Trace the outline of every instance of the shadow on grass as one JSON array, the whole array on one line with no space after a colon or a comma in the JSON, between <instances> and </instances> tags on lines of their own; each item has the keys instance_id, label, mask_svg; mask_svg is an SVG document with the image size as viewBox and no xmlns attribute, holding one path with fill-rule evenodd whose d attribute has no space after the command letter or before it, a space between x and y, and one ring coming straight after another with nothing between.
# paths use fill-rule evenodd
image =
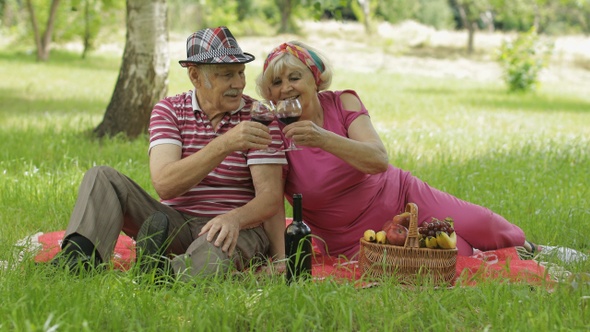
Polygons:
<instances>
[{"instance_id":1,"label":"shadow on grass","mask_svg":"<svg viewBox=\"0 0 590 332\"><path fill-rule=\"evenodd\" d=\"M74 67L83 69L113 70L118 71L120 66L121 59L117 57L102 56L92 54L88 55L86 59L82 59L81 55L76 53L60 50L52 50L49 59L45 62L39 62L37 61L35 52L30 52L19 50L12 51L4 50L0 50L0 60L11 62L16 62L22 64L43 64L55 67L65 67L70 68Z\"/></svg>"},{"instance_id":2,"label":"shadow on grass","mask_svg":"<svg viewBox=\"0 0 590 332\"><path fill-rule=\"evenodd\" d=\"M560 112L583 113L590 112L590 100L586 100L575 96L559 95L553 95L545 93L532 93L528 94L516 93L509 93L504 88L493 87L485 88L480 86L476 87L467 87L463 89L458 89L454 87L434 86L430 87L404 89L405 92L421 95L452 96L461 100L463 104L477 106L477 108L487 108L511 110L524 111L547 112Z\"/></svg>"},{"instance_id":3,"label":"shadow on grass","mask_svg":"<svg viewBox=\"0 0 590 332\"><path fill-rule=\"evenodd\" d=\"M17 89L4 89L0 88L0 99L4 107L0 107L0 116L23 115L37 115L49 113L60 113L64 114L73 113L75 114L82 113L94 115L104 113L106 109L108 101L100 101L88 99L71 97L64 99L59 99L51 98L41 99L37 96L31 96L25 91Z\"/></svg>"},{"instance_id":4,"label":"shadow on grass","mask_svg":"<svg viewBox=\"0 0 590 332\"><path fill-rule=\"evenodd\" d=\"M476 93L469 94L462 99L467 104L499 109L541 112L559 112L582 113L590 112L590 101L573 96L540 94L529 93L531 94L511 93L498 90L486 90L484 91L475 91Z\"/></svg>"},{"instance_id":5,"label":"shadow on grass","mask_svg":"<svg viewBox=\"0 0 590 332\"><path fill-rule=\"evenodd\" d=\"M421 88L414 88L404 89L404 93L405 92L422 95L434 95L451 96L456 95L460 93L461 92L454 88L443 87L437 86L439 87Z\"/></svg>"},{"instance_id":6,"label":"shadow on grass","mask_svg":"<svg viewBox=\"0 0 590 332\"><path fill-rule=\"evenodd\" d=\"M467 52L466 46L440 46L418 45L415 47L409 48L405 53L405 55L423 58L448 59L453 60L467 58L473 60L485 60L490 54L490 50L475 49L471 54Z\"/></svg>"}]
</instances>

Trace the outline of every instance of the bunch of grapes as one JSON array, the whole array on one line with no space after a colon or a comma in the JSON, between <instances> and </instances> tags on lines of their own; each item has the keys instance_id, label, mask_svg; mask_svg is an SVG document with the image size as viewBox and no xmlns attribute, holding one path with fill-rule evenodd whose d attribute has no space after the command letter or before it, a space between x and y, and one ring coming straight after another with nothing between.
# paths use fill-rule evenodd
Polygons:
<instances>
[{"instance_id":1,"label":"bunch of grapes","mask_svg":"<svg viewBox=\"0 0 590 332\"><path fill-rule=\"evenodd\" d=\"M431 221L425 221L422 226L418 228L418 232L424 237L429 236L436 236L437 231L442 231L450 235L454 232L453 222L452 218L448 217L443 220L440 220L433 217Z\"/></svg>"}]
</instances>

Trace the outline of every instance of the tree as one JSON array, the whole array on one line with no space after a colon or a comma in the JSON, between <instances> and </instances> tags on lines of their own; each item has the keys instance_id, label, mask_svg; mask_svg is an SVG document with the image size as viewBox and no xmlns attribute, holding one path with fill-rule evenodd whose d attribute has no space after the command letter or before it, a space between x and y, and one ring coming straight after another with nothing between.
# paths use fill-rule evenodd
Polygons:
<instances>
[{"instance_id":1,"label":"tree","mask_svg":"<svg viewBox=\"0 0 590 332\"><path fill-rule=\"evenodd\" d=\"M275 0L275 4L276 4L280 11L280 17L281 17L279 30L277 31L280 33L290 33L294 32L296 28L293 22L291 17L294 7L298 4L298 0Z\"/></svg>"},{"instance_id":2,"label":"tree","mask_svg":"<svg viewBox=\"0 0 590 332\"><path fill-rule=\"evenodd\" d=\"M111 14L123 8L125 2L113 0L70 0L72 13L79 13L76 15L71 15L68 29L70 38L77 36L81 37L83 44L82 58L85 58L88 53L93 49L97 37L103 28L112 29L114 28L108 24L112 24L113 19Z\"/></svg>"},{"instance_id":3,"label":"tree","mask_svg":"<svg viewBox=\"0 0 590 332\"><path fill-rule=\"evenodd\" d=\"M152 107L167 94L169 62L167 19L167 5L166 0L127 0L126 35L126 40L122 63L114 91L102 121L93 132L99 137L112 136L122 133L130 138L134 138L146 132Z\"/></svg>"},{"instance_id":4,"label":"tree","mask_svg":"<svg viewBox=\"0 0 590 332\"><path fill-rule=\"evenodd\" d=\"M41 34L35 10L31 0L26 0L27 9L29 13L34 35L37 52L37 61L47 61L49 57L52 35L59 5L60 0L52 0L50 6L48 19L47 19L45 31Z\"/></svg>"},{"instance_id":5,"label":"tree","mask_svg":"<svg viewBox=\"0 0 590 332\"><path fill-rule=\"evenodd\" d=\"M548 65L553 49L553 44L543 43L540 39L536 32L536 28L534 26L527 32L519 35L514 41L503 41L498 58L498 60L503 68L504 72L504 79L508 86L510 92L526 92L534 90L539 84L539 77L540 71Z\"/></svg>"},{"instance_id":6,"label":"tree","mask_svg":"<svg viewBox=\"0 0 590 332\"><path fill-rule=\"evenodd\" d=\"M481 16L491 11L491 3L487 0L451 0L451 2L458 12L461 20L462 26L468 30L467 52L472 55L474 48L474 39L475 33L478 28L478 22Z\"/></svg>"},{"instance_id":7,"label":"tree","mask_svg":"<svg viewBox=\"0 0 590 332\"><path fill-rule=\"evenodd\" d=\"M356 15L364 25L365 31L368 34L372 34L371 20L378 6L379 2L375 0L358 0L351 2L351 6Z\"/></svg>"}]
</instances>

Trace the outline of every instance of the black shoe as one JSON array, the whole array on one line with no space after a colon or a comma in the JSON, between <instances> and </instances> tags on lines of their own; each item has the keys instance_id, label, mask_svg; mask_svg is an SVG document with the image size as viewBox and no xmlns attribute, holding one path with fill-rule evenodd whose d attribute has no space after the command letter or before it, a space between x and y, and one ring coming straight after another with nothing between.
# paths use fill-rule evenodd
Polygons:
<instances>
[{"instance_id":1,"label":"black shoe","mask_svg":"<svg viewBox=\"0 0 590 332\"><path fill-rule=\"evenodd\" d=\"M77 251L74 251L66 255L63 251L59 253L50 261L51 266L58 268L61 268L73 274L79 274L85 272L90 272L98 269L100 265L100 260L95 256L89 256Z\"/></svg>"},{"instance_id":2,"label":"black shoe","mask_svg":"<svg viewBox=\"0 0 590 332\"><path fill-rule=\"evenodd\" d=\"M51 266L62 268L72 273L78 274L83 271L87 272L96 270L100 267L104 268L100 256L93 243L88 238L76 233L68 237L63 248L50 262Z\"/></svg>"},{"instance_id":3,"label":"black shoe","mask_svg":"<svg viewBox=\"0 0 590 332\"><path fill-rule=\"evenodd\" d=\"M153 271L155 269L163 271L167 269L166 266L167 259L163 256L166 250L167 245L168 229L169 224L167 215L159 211L149 217L142 225L138 233L136 245L137 251L137 262L139 265L141 272L146 273Z\"/></svg>"}]
</instances>

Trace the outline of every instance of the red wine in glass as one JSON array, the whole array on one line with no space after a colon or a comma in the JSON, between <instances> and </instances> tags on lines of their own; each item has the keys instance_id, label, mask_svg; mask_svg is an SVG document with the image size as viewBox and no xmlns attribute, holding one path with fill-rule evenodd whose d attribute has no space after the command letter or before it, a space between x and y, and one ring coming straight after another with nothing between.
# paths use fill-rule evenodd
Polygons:
<instances>
[{"instance_id":1,"label":"red wine in glass","mask_svg":"<svg viewBox=\"0 0 590 332\"><path fill-rule=\"evenodd\" d=\"M301 116L288 116L284 117L278 117L279 121L280 121L286 125L299 121L300 117Z\"/></svg>"},{"instance_id":2,"label":"red wine in glass","mask_svg":"<svg viewBox=\"0 0 590 332\"><path fill-rule=\"evenodd\" d=\"M287 99L285 100L281 100L277 102L275 110L276 116L282 123L286 125L299 121L302 113L302 107L298 99ZM293 140L290 140L290 144L288 148L284 149L284 151L302 150L296 146Z\"/></svg>"},{"instance_id":3,"label":"red wine in glass","mask_svg":"<svg viewBox=\"0 0 590 332\"><path fill-rule=\"evenodd\" d=\"M250 117L251 121L259 122L267 126L275 119L274 106L270 101L264 100L254 100L252 104L250 112ZM277 150L272 148L271 148L268 148L261 151L272 152Z\"/></svg>"},{"instance_id":4,"label":"red wine in glass","mask_svg":"<svg viewBox=\"0 0 590 332\"><path fill-rule=\"evenodd\" d=\"M267 126L274 120L274 115L269 116L263 115L252 115L251 119L254 121L261 123Z\"/></svg>"}]
</instances>

